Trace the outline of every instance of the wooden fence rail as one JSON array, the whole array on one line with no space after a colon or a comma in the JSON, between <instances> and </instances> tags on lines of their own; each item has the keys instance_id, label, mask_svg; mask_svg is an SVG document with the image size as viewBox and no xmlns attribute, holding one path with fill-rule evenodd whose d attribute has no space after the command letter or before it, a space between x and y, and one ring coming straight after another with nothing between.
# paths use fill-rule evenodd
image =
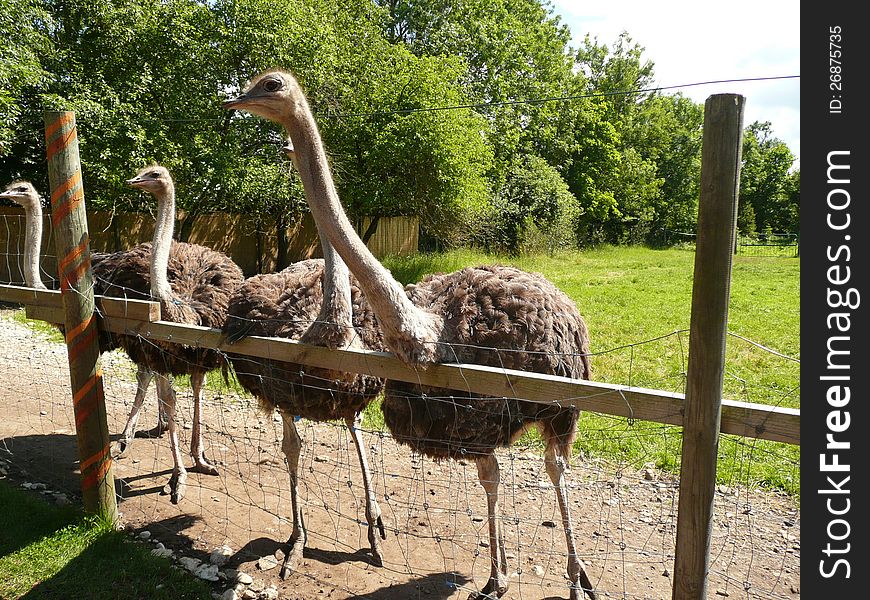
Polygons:
<instances>
[{"instance_id":1,"label":"wooden fence rail","mask_svg":"<svg viewBox=\"0 0 870 600\"><path fill-rule=\"evenodd\" d=\"M574 406L586 411L682 426L685 394L621 385L589 381L469 364L439 364L422 371L410 368L389 353L353 349L333 350L286 339L251 336L233 344L228 343L219 329L159 321L159 303L96 296L100 314L99 327L112 332L136 335L149 339L216 349L226 352L258 358L268 358L319 367L324 367L452 389L458 393L469 392L526 399L546 403ZM800 445L800 410L726 399L722 401L721 432ZM62 321L60 293L0 284L0 301L26 304L28 317L56 323Z\"/></svg>"}]
</instances>

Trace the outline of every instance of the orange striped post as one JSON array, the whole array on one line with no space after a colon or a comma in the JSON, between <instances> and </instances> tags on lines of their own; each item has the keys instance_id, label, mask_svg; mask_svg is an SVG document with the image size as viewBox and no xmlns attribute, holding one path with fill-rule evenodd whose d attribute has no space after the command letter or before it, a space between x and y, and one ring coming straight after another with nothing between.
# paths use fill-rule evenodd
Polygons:
<instances>
[{"instance_id":1,"label":"orange striped post","mask_svg":"<svg viewBox=\"0 0 870 600\"><path fill-rule=\"evenodd\" d=\"M94 313L93 279L75 120L73 111L59 112L45 112L44 117L54 234L65 319L65 329L82 483L84 507L87 512L102 514L114 521L118 517L109 447L109 437L99 355L97 322Z\"/></svg>"}]
</instances>

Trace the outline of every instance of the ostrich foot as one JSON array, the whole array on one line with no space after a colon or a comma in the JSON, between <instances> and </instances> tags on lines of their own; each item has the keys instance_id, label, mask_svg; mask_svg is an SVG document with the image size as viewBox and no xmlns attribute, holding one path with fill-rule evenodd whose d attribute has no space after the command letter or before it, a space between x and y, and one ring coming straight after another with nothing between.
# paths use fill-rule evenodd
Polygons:
<instances>
[{"instance_id":1,"label":"ostrich foot","mask_svg":"<svg viewBox=\"0 0 870 600\"><path fill-rule=\"evenodd\" d=\"M194 458L194 466L189 469L191 471L204 474L218 476L219 472L216 467L207 460L203 454Z\"/></svg>"},{"instance_id":2,"label":"ostrich foot","mask_svg":"<svg viewBox=\"0 0 870 600\"><path fill-rule=\"evenodd\" d=\"M129 449L132 443L132 437L123 436L113 443L111 453L113 458L115 459L124 457Z\"/></svg>"},{"instance_id":3,"label":"ostrich foot","mask_svg":"<svg viewBox=\"0 0 870 600\"><path fill-rule=\"evenodd\" d=\"M580 574L580 581L570 584L570 591L569 600L583 600L584 594L588 595L589 600L597 600L597 596L589 579L585 572Z\"/></svg>"},{"instance_id":4,"label":"ostrich foot","mask_svg":"<svg viewBox=\"0 0 870 600\"><path fill-rule=\"evenodd\" d=\"M486 586L479 592L471 593L469 596L469 600L495 600L502 597L507 592L508 584L505 578L493 579L491 577Z\"/></svg>"},{"instance_id":5,"label":"ostrich foot","mask_svg":"<svg viewBox=\"0 0 870 600\"><path fill-rule=\"evenodd\" d=\"M372 561L375 566L382 567L383 565L383 555L381 548L380 540L375 530L379 530L381 539L386 539L386 532L381 517L379 516L374 524L370 522L368 530L368 537L370 544L372 556Z\"/></svg>"},{"instance_id":6,"label":"ostrich foot","mask_svg":"<svg viewBox=\"0 0 870 600\"><path fill-rule=\"evenodd\" d=\"M296 570L298 562L302 557L305 544L305 535L293 535L288 539L287 544L288 547L285 556L280 573L280 577L283 581L288 578L292 572Z\"/></svg>"},{"instance_id":7,"label":"ostrich foot","mask_svg":"<svg viewBox=\"0 0 870 600\"><path fill-rule=\"evenodd\" d=\"M178 504L183 498L186 492L187 471L174 470L172 475L168 483L169 492L171 501L174 504Z\"/></svg>"}]
</instances>

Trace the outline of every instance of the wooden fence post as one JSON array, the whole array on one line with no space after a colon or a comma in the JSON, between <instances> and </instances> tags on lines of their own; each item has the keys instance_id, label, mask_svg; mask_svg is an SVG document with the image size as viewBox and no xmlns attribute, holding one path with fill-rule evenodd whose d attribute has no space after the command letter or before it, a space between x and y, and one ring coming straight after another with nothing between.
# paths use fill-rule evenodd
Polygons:
<instances>
[{"instance_id":1,"label":"wooden fence post","mask_svg":"<svg viewBox=\"0 0 870 600\"><path fill-rule=\"evenodd\" d=\"M689 351L679 495L673 593L673 600L703 600L706 596L718 449L732 259L735 239L742 141L742 127L745 98L734 94L721 94L708 97L705 106L701 175L701 186L690 329Z\"/></svg>"},{"instance_id":2,"label":"wooden fence post","mask_svg":"<svg viewBox=\"0 0 870 600\"><path fill-rule=\"evenodd\" d=\"M72 111L46 111L44 116L54 235L65 320L65 329L81 476L84 507L87 512L104 515L115 522L117 511L101 370L97 323L94 313L93 273L91 269L90 252L76 129L75 116Z\"/></svg>"}]
</instances>

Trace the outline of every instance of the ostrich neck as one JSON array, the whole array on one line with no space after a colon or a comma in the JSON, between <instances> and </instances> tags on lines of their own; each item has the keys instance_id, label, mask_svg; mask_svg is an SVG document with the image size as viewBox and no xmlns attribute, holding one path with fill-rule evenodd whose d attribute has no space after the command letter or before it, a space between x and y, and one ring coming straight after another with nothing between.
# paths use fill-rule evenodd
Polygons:
<instances>
[{"instance_id":1,"label":"ostrich neck","mask_svg":"<svg viewBox=\"0 0 870 600\"><path fill-rule=\"evenodd\" d=\"M300 101L292 115L282 123L293 141L298 169L306 197L319 231L327 239L357 278L385 335L387 346L401 358L409 362L415 361L434 350L421 350L421 346L437 341L441 325L440 318L415 306L408 298L403 288L364 245L350 223L340 203L316 124L306 103Z\"/></svg>"},{"instance_id":2,"label":"ostrich neck","mask_svg":"<svg viewBox=\"0 0 870 600\"><path fill-rule=\"evenodd\" d=\"M27 286L32 288L45 289L46 287L41 281L39 270L40 254L40 247L42 236L42 211L38 201L25 207L25 224L24 271L23 275Z\"/></svg>"},{"instance_id":3,"label":"ostrich neck","mask_svg":"<svg viewBox=\"0 0 870 600\"><path fill-rule=\"evenodd\" d=\"M174 228L175 208L174 188L170 185L167 190L155 195L157 199L157 216L152 245L152 258L150 268L150 291L152 296L162 301L170 301L172 297L172 290L167 276L168 263Z\"/></svg>"},{"instance_id":4,"label":"ostrich neck","mask_svg":"<svg viewBox=\"0 0 870 600\"><path fill-rule=\"evenodd\" d=\"M355 336L352 330L353 325L352 314L352 296L348 268L330 242L328 237L315 220L324 260L324 269L322 279L322 294L323 298L318 316L316 320L317 324L331 323L340 326L343 345L347 345ZM294 151L291 158L297 172L300 172L298 158ZM306 193L314 193L309 182L303 182ZM316 337L322 332L312 331L309 336Z\"/></svg>"}]
</instances>

